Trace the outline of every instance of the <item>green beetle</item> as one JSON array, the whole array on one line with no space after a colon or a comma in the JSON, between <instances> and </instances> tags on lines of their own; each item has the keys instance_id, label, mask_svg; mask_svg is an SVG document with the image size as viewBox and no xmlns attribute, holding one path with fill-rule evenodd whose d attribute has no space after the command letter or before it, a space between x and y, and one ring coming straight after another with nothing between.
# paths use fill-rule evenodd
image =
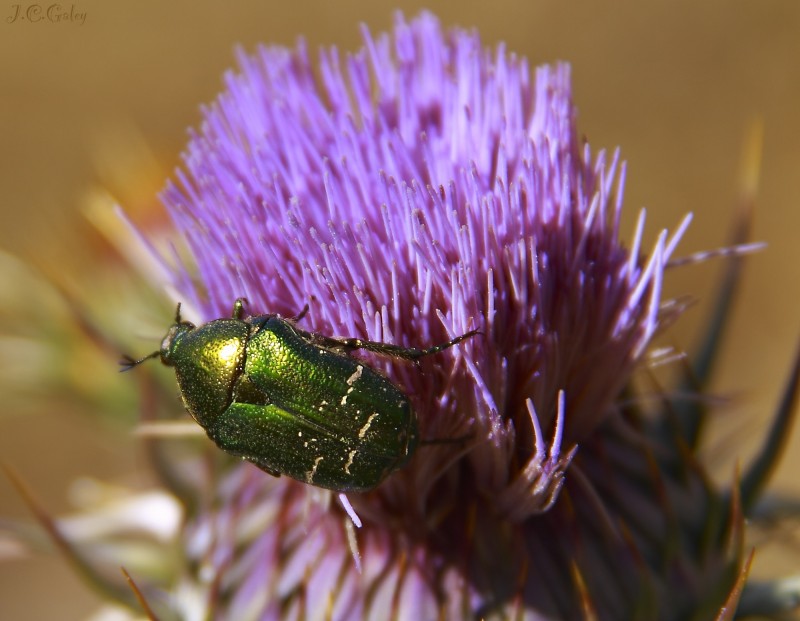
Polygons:
<instances>
[{"instance_id":1,"label":"green beetle","mask_svg":"<svg viewBox=\"0 0 800 621\"><path fill-rule=\"evenodd\" d=\"M286 475L305 483L342 492L365 492L378 486L388 475L406 465L419 443L417 418L406 395L380 373L348 353L359 349L414 361L450 347L479 332L475 329L440 345L421 350L359 339L338 339L300 330L295 324L307 313L307 306L299 316L287 320L272 314L244 317L243 297L235 301L231 318L218 319L199 326L181 320L179 303L174 320L158 351L138 360L126 357L122 362L124 372L151 358L159 357L165 365L174 367L182 398L188 412L222 450L250 461L273 476Z\"/></svg>"}]
</instances>

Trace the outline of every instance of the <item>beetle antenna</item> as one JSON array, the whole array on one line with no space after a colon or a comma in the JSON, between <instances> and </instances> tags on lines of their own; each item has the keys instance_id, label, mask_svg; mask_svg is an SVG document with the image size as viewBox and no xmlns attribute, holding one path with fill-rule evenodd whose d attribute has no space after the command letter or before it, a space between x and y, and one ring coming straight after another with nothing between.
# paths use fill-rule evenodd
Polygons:
<instances>
[{"instance_id":1,"label":"beetle antenna","mask_svg":"<svg viewBox=\"0 0 800 621\"><path fill-rule=\"evenodd\" d=\"M161 351L156 351L138 360L124 354L119 362L120 368L119 372L126 372L132 369L142 363L148 360L156 357L160 355Z\"/></svg>"},{"instance_id":2,"label":"beetle antenna","mask_svg":"<svg viewBox=\"0 0 800 621\"><path fill-rule=\"evenodd\" d=\"M180 325L181 321L181 312L180 314L181 306L181 302L178 302L177 304L175 316L175 323Z\"/></svg>"}]
</instances>

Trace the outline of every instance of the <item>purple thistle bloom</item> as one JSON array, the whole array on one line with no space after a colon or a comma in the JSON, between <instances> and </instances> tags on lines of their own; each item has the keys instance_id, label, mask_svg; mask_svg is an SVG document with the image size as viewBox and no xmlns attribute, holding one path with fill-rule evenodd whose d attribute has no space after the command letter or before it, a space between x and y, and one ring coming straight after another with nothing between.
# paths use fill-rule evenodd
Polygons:
<instances>
[{"instance_id":1,"label":"purple thistle bloom","mask_svg":"<svg viewBox=\"0 0 800 621\"><path fill-rule=\"evenodd\" d=\"M618 238L624 169L617 157L593 156L576 129L568 65L540 68L531 77L527 61L499 48L484 50L476 33L458 30L442 33L437 19L426 13L408 23L398 18L392 34L373 37L364 30L365 48L342 61L335 49L322 54L316 73L304 49L260 48L254 56L239 55L241 72L226 75L226 91L206 111L201 131L193 134L177 181L162 195L195 265L175 270L172 286L203 321L228 315L235 297L247 297L250 312L294 315L309 303L303 328L331 336L357 337L421 349L477 328L483 333L415 366L362 354L410 396L425 440L462 439L458 442L422 444L408 465L372 492L348 497L365 526L357 531L329 493L243 465L222 474L215 496L196 507L184 532L190 565L173 603L174 608L210 607L223 619L402 619L465 618L682 618L701 601L719 609L737 567L720 545L698 560L680 552L685 531L702 524L711 501L702 472L672 448L655 442L618 399L666 315L661 302L662 275L682 232L659 235L651 251L643 250L643 216L629 248Z\"/></svg>"}]
</instances>

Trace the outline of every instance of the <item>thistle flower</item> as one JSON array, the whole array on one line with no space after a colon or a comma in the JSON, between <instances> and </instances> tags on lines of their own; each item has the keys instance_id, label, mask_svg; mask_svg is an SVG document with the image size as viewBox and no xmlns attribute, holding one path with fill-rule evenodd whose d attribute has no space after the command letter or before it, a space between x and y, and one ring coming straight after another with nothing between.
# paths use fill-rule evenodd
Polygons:
<instances>
[{"instance_id":1,"label":"thistle flower","mask_svg":"<svg viewBox=\"0 0 800 621\"><path fill-rule=\"evenodd\" d=\"M643 412L628 390L635 371L643 366L653 337L679 315L682 303L662 299L662 280L689 218L647 246L643 212L628 245L619 237L624 169L617 154L594 153L578 138L568 65L541 67L531 76L527 62L499 48L484 50L476 33L457 30L443 33L435 17L425 13L409 22L398 16L392 33L375 37L364 30L364 49L344 59L333 49L322 53L316 70L304 49L260 48L255 55L239 54L240 71L226 75L226 90L204 113L203 126L191 136L183 167L162 195L175 227L172 257L155 248L148 227L140 227L141 238L160 262L159 279L197 323L228 315L235 298L246 297L251 311L293 316L309 303L304 330L424 348L477 328L481 334L415 366L357 352L399 386L415 406L423 442L410 462L373 491L337 500L331 493L223 457L215 448L205 463L161 440L147 441L165 485L181 500L187 516L180 536L186 561L169 586L137 578L144 600L160 613L185 618L302 619L655 619L708 618L735 604L740 591L742 517L737 495L714 489L694 456L698 410L664 397L662 407Z\"/></svg>"},{"instance_id":2,"label":"thistle flower","mask_svg":"<svg viewBox=\"0 0 800 621\"><path fill-rule=\"evenodd\" d=\"M443 35L435 18L425 14L409 24L399 18L392 36L365 37L365 49L343 61L335 51L322 54L318 81L302 44L295 51L262 47L255 56L238 55L242 73L226 75L226 90L206 112L203 126L190 140L183 169L162 196L196 265L179 270L170 284L204 321L228 314L233 299L244 295L252 308L292 316L308 301L312 307L306 326L314 332L425 347L478 327L484 335L416 368L369 358L403 388L417 409L422 440L468 437L467 443L423 447L407 467L371 493L349 498L365 525L356 537L360 568L348 542L347 518L337 505L308 505L309 488L288 480L273 481L245 465L223 479L215 506L199 511L188 527L190 554L208 564L216 605L231 618L309 617L358 618L460 618L489 615L571 618L589 607L604 617L624 618L658 609L660 597L678 587L657 570L670 561L662 543L668 533L662 495L653 495L648 473L656 451L615 402L665 315L660 313L662 273L681 234L661 233L651 251L643 251L643 216L629 249L619 239L622 175L617 156L593 156L577 135L568 66L542 67L531 76L526 62L498 48L494 54L482 49L477 35L459 30ZM710 559L702 588L718 587L718 605L731 583L730 563L721 555ZM681 616L700 594L669 598L674 614ZM702 480L696 477L679 494L697 498ZM242 524L257 519L255 531Z\"/></svg>"}]
</instances>

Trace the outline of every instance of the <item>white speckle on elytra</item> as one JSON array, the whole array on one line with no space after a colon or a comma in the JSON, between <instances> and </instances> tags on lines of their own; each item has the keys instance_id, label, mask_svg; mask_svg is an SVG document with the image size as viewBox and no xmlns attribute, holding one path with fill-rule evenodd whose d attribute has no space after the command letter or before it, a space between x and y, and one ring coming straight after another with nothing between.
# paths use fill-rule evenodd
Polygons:
<instances>
[{"instance_id":1,"label":"white speckle on elytra","mask_svg":"<svg viewBox=\"0 0 800 621\"><path fill-rule=\"evenodd\" d=\"M344 467L344 470L348 475L351 474L349 469L353 462L353 460L356 454L357 454L357 450L351 450L348 456L348 460Z\"/></svg>"},{"instance_id":2,"label":"white speckle on elytra","mask_svg":"<svg viewBox=\"0 0 800 621\"><path fill-rule=\"evenodd\" d=\"M311 484L313 483L313 479L316 474L319 463L323 460L323 456L318 456L315 460L311 470L307 472L305 477L306 483Z\"/></svg>"},{"instance_id":3,"label":"white speckle on elytra","mask_svg":"<svg viewBox=\"0 0 800 621\"><path fill-rule=\"evenodd\" d=\"M365 436L374 419L378 416L377 412L370 415L366 422L359 431L358 435L359 439L363 439Z\"/></svg>"},{"instance_id":4,"label":"white speckle on elytra","mask_svg":"<svg viewBox=\"0 0 800 621\"><path fill-rule=\"evenodd\" d=\"M346 380L348 386L352 387L355 382L362 376L363 370L363 365L358 365L355 372Z\"/></svg>"},{"instance_id":5,"label":"white speckle on elytra","mask_svg":"<svg viewBox=\"0 0 800 621\"><path fill-rule=\"evenodd\" d=\"M350 394L353 392L354 388L351 386L343 397L340 403L342 406L346 405L348 396Z\"/></svg>"}]
</instances>

